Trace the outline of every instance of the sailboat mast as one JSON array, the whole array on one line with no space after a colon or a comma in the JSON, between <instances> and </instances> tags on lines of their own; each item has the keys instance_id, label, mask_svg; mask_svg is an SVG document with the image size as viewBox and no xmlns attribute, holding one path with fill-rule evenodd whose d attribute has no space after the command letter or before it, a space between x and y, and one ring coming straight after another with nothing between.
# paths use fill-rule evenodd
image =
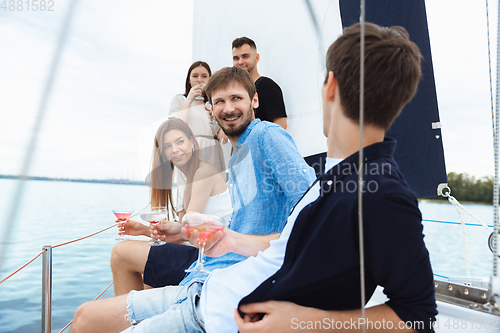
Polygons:
<instances>
[{"instance_id":1,"label":"sailboat mast","mask_svg":"<svg viewBox=\"0 0 500 333\"><path fill-rule=\"evenodd\" d=\"M363 221L363 173L364 159L363 140L364 118L364 80L365 76L364 73L365 69L364 65L365 61L365 0L361 0L360 9L360 22L361 26L360 45L360 90L359 121L360 135L359 142L360 146L359 151L359 159L358 192L358 219L359 241L360 271L361 305L361 315L363 319L362 332L366 333L366 325L364 324L366 320L365 306L366 302L365 277L365 267L364 244Z\"/></svg>"},{"instance_id":2,"label":"sailboat mast","mask_svg":"<svg viewBox=\"0 0 500 333\"><path fill-rule=\"evenodd\" d=\"M499 103L500 97L500 86L499 82L500 74L500 54L499 50L500 46L500 0L499 0L498 9L497 34L497 63L496 86L496 99L495 122L494 149L495 166L494 185L494 194L493 203L494 207L493 220L494 227L493 236L493 271L489 286L489 302L495 304L500 304L500 283L498 250L499 246L498 242L499 222L499 174L498 170L500 161L499 156L499 139L498 130L500 127L499 117L500 119L500 107Z\"/></svg>"}]
</instances>

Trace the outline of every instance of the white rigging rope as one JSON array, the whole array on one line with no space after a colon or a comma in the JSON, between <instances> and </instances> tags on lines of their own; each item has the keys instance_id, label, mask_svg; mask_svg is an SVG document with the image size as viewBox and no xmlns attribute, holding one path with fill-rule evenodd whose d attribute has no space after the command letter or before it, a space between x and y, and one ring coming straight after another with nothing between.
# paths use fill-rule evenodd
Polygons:
<instances>
[{"instance_id":1,"label":"white rigging rope","mask_svg":"<svg viewBox=\"0 0 500 333\"><path fill-rule=\"evenodd\" d=\"M470 276L470 269L468 251L467 236L465 227L465 223L463 219L462 213L461 213L459 205L461 206L456 199L450 196L449 198L448 198L451 203L454 204L458 214L459 214L462 228L463 240L464 246L464 250L466 266L467 276Z\"/></svg>"},{"instance_id":2,"label":"white rigging rope","mask_svg":"<svg viewBox=\"0 0 500 333\"><path fill-rule=\"evenodd\" d=\"M490 100L492 119L493 142L494 144L495 142L495 134L496 136L495 127L495 117L494 104L493 93L492 76L491 55L490 40L490 36L489 11L489 7L488 0L486 0L486 10L487 32L487 37L488 53L489 75L490 96Z\"/></svg>"},{"instance_id":3,"label":"white rigging rope","mask_svg":"<svg viewBox=\"0 0 500 333\"><path fill-rule=\"evenodd\" d=\"M63 22L48 74L45 83L30 139L24 157L20 174L20 178L17 182L12 197L12 203L7 213L1 233L0 246L0 270L6 251L8 242L13 226L16 222L19 205L23 195L26 178L29 174L33 158L35 154L38 136L41 130L47 109L47 107L59 67L60 60L62 56L67 36L75 9L77 0L69 1L68 9L65 16Z\"/></svg>"},{"instance_id":4,"label":"white rigging rope","mask_svg":"<svg viewBox=\"0 0 500 333\"><path fill-rule=\"evenodd\" d=\"M453 204L456 207L462 220L462 215L459 211L459 209L461 209L467 213L470 216L482 225L482 227L489 231L490 232L492 232L492 228L490 227L484 222L477 217L467 209L454 197L450 195L448 198L448 199L452 205Z\"/></svg>"}]
</instances>

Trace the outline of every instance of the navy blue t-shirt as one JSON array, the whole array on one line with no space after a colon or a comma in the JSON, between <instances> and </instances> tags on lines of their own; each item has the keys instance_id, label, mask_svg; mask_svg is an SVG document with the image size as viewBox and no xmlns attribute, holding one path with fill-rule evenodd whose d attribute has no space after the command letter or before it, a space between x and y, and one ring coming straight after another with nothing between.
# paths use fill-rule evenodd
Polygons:
<instances>
[{"instance_id":1,"label":"navy blue t-shirt","mask_svg":"<svg viewBox=\"0 0 500 333\"><path fill-rule=\"evenodd\" d=\"M358 153L352 155L319 177L319 197L304 208L298 215L288 241L283 264L279 270L240 302L240 304L277 300L289 301L304 306L328 310L351 310L360 308L360 271L358 229ZM432 332L431 324L437 315L433 277L428 253L423 240L421 217L416 198L405 182L392 156L396 141L387 140L364 148L365 163L364 168L363 217L365 264L365 288L368 301L378 285L382 286L389 300L386 304L405 322L416 322L413 328L423 332Z\"/></svg>"}]
</instances>

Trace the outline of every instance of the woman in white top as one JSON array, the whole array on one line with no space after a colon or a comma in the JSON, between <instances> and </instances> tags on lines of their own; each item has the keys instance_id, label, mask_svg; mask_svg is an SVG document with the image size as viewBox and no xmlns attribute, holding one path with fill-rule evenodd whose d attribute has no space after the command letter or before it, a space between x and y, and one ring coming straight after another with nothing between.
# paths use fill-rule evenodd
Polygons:
<instances>
[{"instance_id":1,"label":"woman in white top","mask_svg":"<svg viewBox=\"0 0 500 333\"><path fill-rule=\"evenodd\" d=\"M196 212L220 216L227 221L231 217L232 209L229 191L221 175L215 167L200 159L200 152L197 140L188 125L180 119L172 118L163 123L159 128L155 136L153 157L151 166L150 179L151 206L165 206L170 212L174 211L172 195L173 173L175 166L186 179L186 183L182 196L181 210L177 212L181 221L185 212ZM150 247L147 241L126 241L117 243L113 248L111 260L115 294L120 295L130 291L144 289L144 284L155 287L178 283L184 276L184 269L197 259L197 249L191 246L179 244L183 242L180 235L181 224L173 222L165 222L157 225L158 230L166 236L167 245ZM150 227L130 219L124 226L124 234L151 236Z\"/></svg>"},{"instance_id":2,"label":"woman in white top","mask_svg":"<svg viewBox=\"0 0 500 333\"><path fill-rule=\"evenodd\" d=\"M196 61L190 67L187 74L184 94L177 94L172 100L169 113L169 117L175 117L184 120L192 130L200 146L202 156L220 172L225 178L225 163L220 142L227 143L227 138L217 123L214 124L210 123L210 114L205 104L208 100L203 91L204 84L206 84L211 75L211 71L209 66L206 62ZM195 99L200 96L204 99Z\"/></svg>"}]
</instances>

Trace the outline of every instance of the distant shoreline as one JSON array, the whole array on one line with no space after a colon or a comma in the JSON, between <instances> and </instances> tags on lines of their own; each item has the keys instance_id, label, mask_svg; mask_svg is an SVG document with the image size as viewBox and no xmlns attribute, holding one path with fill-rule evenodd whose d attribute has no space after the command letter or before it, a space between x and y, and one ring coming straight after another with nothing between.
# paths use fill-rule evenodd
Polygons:
<instances>
[{"instance_id":1,"label":"distant shoreline","mask_svg":"<svg viewBox=\"0 0 500 333\"><path fill-rule=\"evenodd\" d=\"M43 177L29 176L24 176L4 175L0 175L0 179L6 179L29 180L52 181L70 182L89 183L111 184L128 185L140 185L145 186L145 181L134 181L126 179L110 179L106 180L92 179L82 179L60 178Z\"/></svg>"}]
</instances>

